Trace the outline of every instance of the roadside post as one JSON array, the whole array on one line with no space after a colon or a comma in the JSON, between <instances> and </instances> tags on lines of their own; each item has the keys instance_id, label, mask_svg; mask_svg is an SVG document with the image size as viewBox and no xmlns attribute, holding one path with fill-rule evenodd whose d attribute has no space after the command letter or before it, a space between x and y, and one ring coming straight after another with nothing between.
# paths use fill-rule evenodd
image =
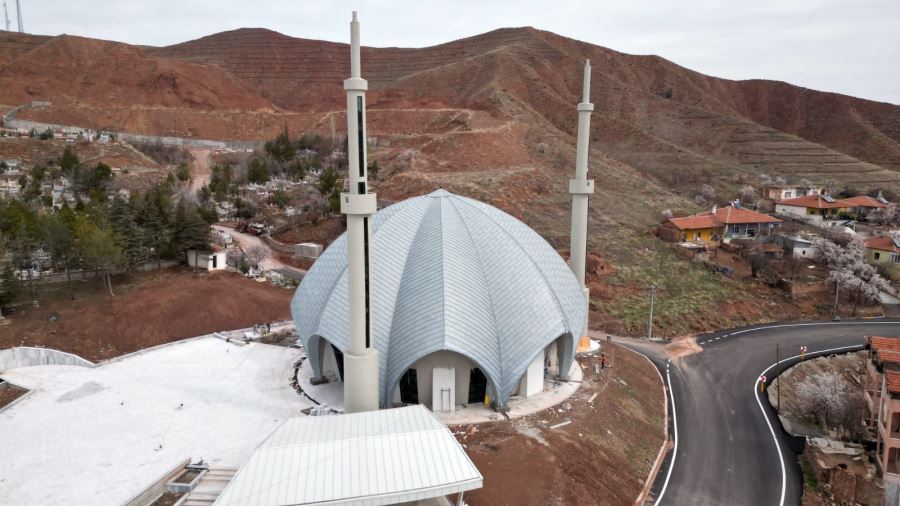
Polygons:
<instances>
[{"instance_id":1,"label":"roadside post","mask_svg":"<svg viewBox=\"0 0 900 506\"><path fill-rule=\"evenodd\" d=\"M805 353L807 352L807 347L805 346L801 346L800 349L800 358L801 362L805 357Z\"/></svg>"},{"instance_id":2,"label":"roadside post","mask_svg":"<svg viewBox=\"0 0 900 506\"><path fill-rule=\"evenodd\" d=\"M766 385L766 376L764 375L759 376L760 393L764 393Z\"/></svg>"},{"instance_id":3,"label":"roadside post","mask_svg":"<svg viewBox=\"0 0 900 506\"><path fill-rule=\"evenodd\" d=\"M649 307L648 330L648 339L652 339L653 314L654 297L655 285L651 285L649 295Z\"/></svg>"}]
</instances>

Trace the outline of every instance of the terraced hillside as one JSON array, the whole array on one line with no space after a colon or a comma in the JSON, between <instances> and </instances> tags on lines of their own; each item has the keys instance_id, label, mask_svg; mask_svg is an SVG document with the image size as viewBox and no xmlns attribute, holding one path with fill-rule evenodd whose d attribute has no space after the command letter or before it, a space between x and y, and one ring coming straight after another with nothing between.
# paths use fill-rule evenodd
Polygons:
<instances>
[{"instance_id":1,"label":"terraced hillside","mask_svg":"<svg viewBox=\"0 0 900 506\"><path fill-rule=\"evenodd\" d=\"M699 273L672 278L669 258L648 235L663 208L685 213L700 210L692 199L703 183L713 184L721 200L735 198L741 185L757 183L759 174L825 182L862 191L881 189L900 193L900 107L771 81L730 81L697 73L656 56L630 55L530 28L507 28L427 48L362 48L363 73L370 83L368 118L371 156L383 166L378 192L386 198L402 199L441 187L490 202L524 219L561 250L568 246L567 185L574 163L575 104L579 101L583 61L589 57L593 66L591 97L596 109L592 117L590 170L598 185L591 203L589 246L609 261L615 274L598 282L596 308L602 317L625 318L643 298L642 289L657 278L672 281L662 289L663 311L675 325L695 317L694 328L709 324L708 315L729 315L735 307L758 308L772 297L740 292L734 284ZM15 106L35 100L51 100L52 106L22 109L19 118L143 133L226 140L263 140L284 129L341 136L345 127L343 81L350 63L347 45L297 38L262 29L239 29L167 47L153 48L65 36L39 37L0 33L0 103Z\"/></svg>"}]
</instances>

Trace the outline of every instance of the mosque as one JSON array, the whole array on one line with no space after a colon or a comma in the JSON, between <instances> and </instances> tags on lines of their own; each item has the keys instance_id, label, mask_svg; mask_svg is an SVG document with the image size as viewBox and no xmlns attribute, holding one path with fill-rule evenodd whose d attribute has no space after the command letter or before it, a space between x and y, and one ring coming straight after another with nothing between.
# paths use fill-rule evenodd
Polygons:
<instances>
[{"instance_id":1,"label":"mosque","mask_svg":"<svg viewBox=\"0 0 900 506\"><path fill-rule=\"evenodd\" d=\"M545 372L565 378L572 364L576 340L585 317L586 306L580 285L567 264L544 239L520 221L490 205L440 190L387 207L374 215L371 240L372 336L380 358L378 385L380 407L422 402L437 411L451 411L458 405L484 402L486 395L497 408L503 409L511 395L530 396L543 390ZM343 380L344 354L348 348L347 235L336 240L316 262L294 295L292 311L316 376Z\"/></svg>"},{"instance_id":2,"label":"mosque","mask_svg":"<svg viewBox=\"0 0 900 506\"><path fill-rule=\"evenodd\" d=\"M348 111L348 192L341 195L341 210L347 217L347 232L329 246L308 272L293 297L291 308L300 340L308 353L314 383L343 382L343 405L347 414L422 403L436 412L449 412L471 403L485 403L505 412L511 396L531 396L543 391L545 377L567 380L578 348L586 346L588 295L584 282L588 197L593 191L593 181L587 179L587 150L590 114L594 107L589 101L590 63L585 64L583 100L577 107L579 119L575 178L568 183L573 204L570 266L542 237L522 222L491 205L440 190L395 204L376 212L375 194L368 191L365 113L366 80L361 78L359 54L359 26L355 18L351 25L351 77L344 81Z\"/></svg>"}]
</instances>

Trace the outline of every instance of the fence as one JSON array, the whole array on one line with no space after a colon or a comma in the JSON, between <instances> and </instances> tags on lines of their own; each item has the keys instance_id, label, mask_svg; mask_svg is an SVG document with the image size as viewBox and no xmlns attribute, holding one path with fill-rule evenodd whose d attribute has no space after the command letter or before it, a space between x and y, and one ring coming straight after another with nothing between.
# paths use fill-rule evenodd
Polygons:
<instances>
[{"instance_id":1,"label":"fence","mask_svg":"<svg viewBox=\"0 0 900 506\"><path fill-rule=\"evenodd\" d=\"M70 279L73 281L95 280L106 272L101 269L88 269L82 270L70 271L68 274L64 272L59 273L43 274L43 273L31 278L27 277L21 278L22 283L34 283L38 284L61 283L66 282ZM158 262L154 261L146 262L137 265L135 269L142 272L154 270L171 268L180 265L180 262L173 260L162 260ZM112 274L120 274L124 271L116 270Z\"/></svg>"}]
</instances>

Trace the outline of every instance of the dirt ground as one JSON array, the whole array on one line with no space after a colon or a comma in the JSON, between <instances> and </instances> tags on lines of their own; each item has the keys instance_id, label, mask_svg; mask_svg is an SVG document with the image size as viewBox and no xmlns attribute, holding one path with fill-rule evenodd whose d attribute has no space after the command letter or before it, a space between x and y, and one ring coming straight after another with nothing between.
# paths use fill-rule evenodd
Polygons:
<instances>
[{"instance_id":1,"label":"dirt ground","mask_svg":"<svg viewBox=\"0 0 900 506\"><path fill-rule=\"evenodd\" d=\"M211 150L207 149L188 149L192 156L192 162L190 168L191 172L190 189L192 191L198 190L209 183L211 179L210 156Z\"/></svg>"},{"instance_id":2,"label":"dirt ground","mask_svg":"<svg viewBox=\"0 0 900 506\"><path fill-rule=\"evenodd\" d=\"M0 390L0 408L7 405L26 393L27 393L27 390L16 388L5 388Z\"/></svg>"},{"instance_id":3,"label":"dirt ground","mask_svg":"<svg viewBox=\"0 0 900 506\"><path fill-rule=\"evenodd\" d=\"M257 323L290 318L289 303L294 291L257 282L233 273L194 273L184 268L154 273L136 275L129 281L113 280L117 296L112 298L103 289L101 283L90 282L79 285L75 301L70 300L64 286L59 286L55 292L41 294L39 309L23 305L10 319L11 323L0 328L0 349L17 346L43 346L73 353L92 361L103 360L152 346L217 331L247 327ZM54 313L60 318L52 322L47 319Z\"/></svg>"},{"instance_id":4,"label":"dirt ground","mask_svg":"<svg viewBox=\"0 0 900 506\"><path fill-rule=\"evenodd\" d=\"M273 236L278 241L287 244L295 244L307 242L313 242L322 244L326 247L345 231L346 228L341 217L335 217L321 220L316 224L304 224Z\"/></svg>"},{"instance_id":5,"label":"dirt ground","mask_svg":"<svg viewBox=\"0 0 900 506\"><path fill-rule=\"evenodd\" d=\"M581 504L632 505L643 487L663 440L664 400L659 376L650 363L636 354L613 344L606 344L604 350L611 366L598 375L592 366L600 360L592 356L579 360L585 366L584 382L572 398L558 406L527 417L477 426L473 435L473 426L450 427L484 477L484 488L465 494L466 502L472 506L495 505L560 505ZM555 429L549 427L566 421L572 423ZM592 403L586 402L595 392L597 396Z\"/></svg>"}]
</instances>

